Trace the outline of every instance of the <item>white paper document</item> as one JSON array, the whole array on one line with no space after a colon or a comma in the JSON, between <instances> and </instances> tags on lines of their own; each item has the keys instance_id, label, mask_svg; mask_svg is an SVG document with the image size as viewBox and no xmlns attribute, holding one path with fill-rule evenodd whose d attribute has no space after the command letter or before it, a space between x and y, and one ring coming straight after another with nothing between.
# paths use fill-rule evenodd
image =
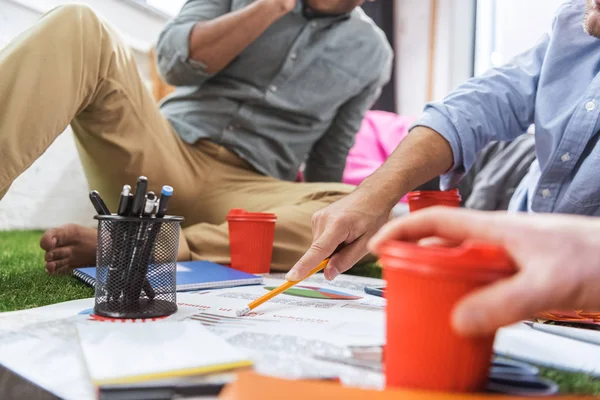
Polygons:
<instances>
[{"instance_id":1,"label":"white paper document","mask_svg":"<svg viewBox=\"0 0 600 400\"><path fill-rule=\"evenodd\" d=\"M103 324L91 315L95 299L82 299L24 311L0 313L0 363L32 382L62 398L79 400L96 399L96 392L86 371L79 344L75 324ZM183 319L197 312L195 308L180 305L178 312L164 321ZM114 322L103 322L110 325Z\"/></svg>"},{"instance_id":2,"label":"white paper document","mask_svg":"<svg viewBox=\"0 0 600 400\"><path fill-rule=\"evenodd\" d=\"M167 322L154 324L150 327L143 324L98 323L94 324L77 324L77 330L82 352L92 381L99 385L137 382L194 375L205 373L219 372L252 365L246 355L232 346L223 339L209 331L199 323L189 322Z\"/></svg>"}]
</instances>

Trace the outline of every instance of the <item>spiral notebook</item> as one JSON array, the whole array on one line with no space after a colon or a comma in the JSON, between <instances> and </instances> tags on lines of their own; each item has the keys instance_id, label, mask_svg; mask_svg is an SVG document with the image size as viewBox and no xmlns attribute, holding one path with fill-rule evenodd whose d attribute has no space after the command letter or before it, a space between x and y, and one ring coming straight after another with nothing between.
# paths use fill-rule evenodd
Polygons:
<instances>
[{"instance_id":1,"label":"spiral notebook","mask_svg":"<svg viewBox=\"0 0 600 400\"><path fill-rule=\"evenodd\" d=\"M206 289L212 289L262 284L263 280L262 276L253 275L211 262L207 261L192 261L188 262L178 262L176 276L177 291L188 291ZM93 287L96 280L96 267L76 268L72 274L75 277L86 284Z\"/></svg>"}]
</instances>

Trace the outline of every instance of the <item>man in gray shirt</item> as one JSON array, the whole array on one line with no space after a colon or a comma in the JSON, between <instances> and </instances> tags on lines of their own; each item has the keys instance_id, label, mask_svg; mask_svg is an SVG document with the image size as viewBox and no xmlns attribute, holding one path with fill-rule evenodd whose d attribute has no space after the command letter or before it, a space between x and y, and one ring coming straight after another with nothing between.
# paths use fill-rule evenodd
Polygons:
<instances>
[{"instance_id":1,"label":"man in gray shirt","mask_svg":"<svg viewBox=\"0 0 600 400\"><path fill-rule=\"evenodd\" d=\"M144 86L129 52L112 29L85 6L73 5L57 8L0 52L0 198L8 189L12 181L39 156L70 122L90 186L100 191L114 212L121 186L134 183L138 175L146 175L154 192L164 184L173 185L176 192L168 211L186 218L179 249L179 259L205 259L228 264L229 250L226 214L233 208L276 213L278 218L273 256L273 268L288 270L312 242L311 214L349 193L353 188L340 184L346 157L364 114L378 97L391 72L392 52L383 34L359 7L365 0L189 0L161 34L157 48L159 69L165 80L177 90L158 107ZM96 232L73 224L46 231L40 244L46 251L46 269L53 274L95 262ZM306 183L295 183L299 168L304 162Z\"/></svg>"}]
</instances>

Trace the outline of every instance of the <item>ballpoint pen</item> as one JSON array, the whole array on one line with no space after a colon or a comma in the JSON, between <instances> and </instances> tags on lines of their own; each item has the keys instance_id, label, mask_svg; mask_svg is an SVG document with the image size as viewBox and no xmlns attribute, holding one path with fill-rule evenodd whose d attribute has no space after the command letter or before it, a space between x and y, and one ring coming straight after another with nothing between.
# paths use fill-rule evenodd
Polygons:
<instances>
[{"instance_id":1,"label":"ballpoint pen","mask_svg":"<svg viewBox=\"0 0 600 400\"><path fill-rule=\"evenodd\" d=\"M136 186L136 191L134 197L132 208L131 216L141 216L145 203L147 186L148 186L148 179L144 176L139 176Z\"/></svg>"},{"instance_id":2,"label":"ballpoint pen","mask_svg":"<svg viewBox=\"0 0 600 400\"><path fill-rule=\"evenodd\" d=\"M128 261L131 253L127 248L122 252L115 252L114 257L113 268L109 270L109 281L112 281L112 285L108 285L112 292L110 298L117 301L121 297L125 283ZM128 217L131 213L133 202L133 196L130 185L124 185L120 196L117 214L122 217ZM119 223L121 228L119 237L120 243L127 243L130 237L135 234L135 230L132 231L132 226L126 222L124 223ZM117 278L111 279L112 274L116 275Z\"/></svg>"},{"instance_id":3,"label":"ballpoint pen","mask_svg":"<svg viewBox=\"0 0 600 400\"><path fill-rule=\"evenodd\" d=\"M121 194L117 214L120 216L127 216L131 213L133 195L131 193L131 185L124 185Z\"/></svg>"},{"instance_id":4,"label":"ballpoint pen","mask_svg":"<svg viewBox=\"0 0 600 400\"><path fill-rule=\"evenodd\" d=\"M94 190L89 193L89 197L98 215L111 215L111 213L109 209L101 197L98 191Z\"/></svg>"},{"instance_id":5,"label":"ballpoint pen","mask_svg":"<svg viewBox=\"0 0 600 400\"><path fill-rule=\"evenodd\" d=\"M139 275L135 279L138 281L142 280L142 287L148 298L153 299L155 296L155 292L150 283L147 277L148 267L155 242L156 237L153 233L155 230L157 224L152 222L150 223L142 222L142 229L145 234L143 249L140 255L140 262L137 269ZM156 195L151 190L146 196L146 201L142 215L144 217L151 217L156 205ZM136 294L138 291L136 285Z\"/></svg>"},{"instance_id":6,"label":"ballpoint pen","mask_svg":"<svg viewBox=\"0 0 600 400\"><path fill-rule=\"evenodd\" d=\"M152 216L153 211L154 211L157 199L155 193L151 191L146 195L146 201L143 209L142 216L144 217L148 217Z\"/></svg>"},{"instance_id":7,"label":"ballpoint pen","mask_svg":"<svg viewBox=\"0 0 600 400\"><path fill-rule=\"evenodd\" d=\"M117 289L118 287L118 277L115 268L115 263L119 257L114 253L111 258L111 263L108 268L108 273L105 288L109 301L119 295ZM94 190L89 193L89 197L98 215L111 215L110 211L101 197L98 191ZM113 229L110 233L111 240L114 241L115 236L115 232Z\"/></svg>"}]
</instances>

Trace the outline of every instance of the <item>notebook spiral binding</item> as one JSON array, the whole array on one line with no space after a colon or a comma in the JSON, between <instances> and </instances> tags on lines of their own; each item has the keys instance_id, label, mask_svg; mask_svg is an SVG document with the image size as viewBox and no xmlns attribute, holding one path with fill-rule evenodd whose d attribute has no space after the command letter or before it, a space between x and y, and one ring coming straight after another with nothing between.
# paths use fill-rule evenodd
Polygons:
<instances>
[{"instance_id":1,"label":"notebook spiral binding","mask_svg":"<svg viewBox=\"0 0 600 400\"><path fill-rule=\"evenodd\" d=\"M77 270L73 270L72 275L76 278L83 282L85 284L91 287L94 287L95 283L95 278L89 276Z\"/></svg>"}]
</instances>

